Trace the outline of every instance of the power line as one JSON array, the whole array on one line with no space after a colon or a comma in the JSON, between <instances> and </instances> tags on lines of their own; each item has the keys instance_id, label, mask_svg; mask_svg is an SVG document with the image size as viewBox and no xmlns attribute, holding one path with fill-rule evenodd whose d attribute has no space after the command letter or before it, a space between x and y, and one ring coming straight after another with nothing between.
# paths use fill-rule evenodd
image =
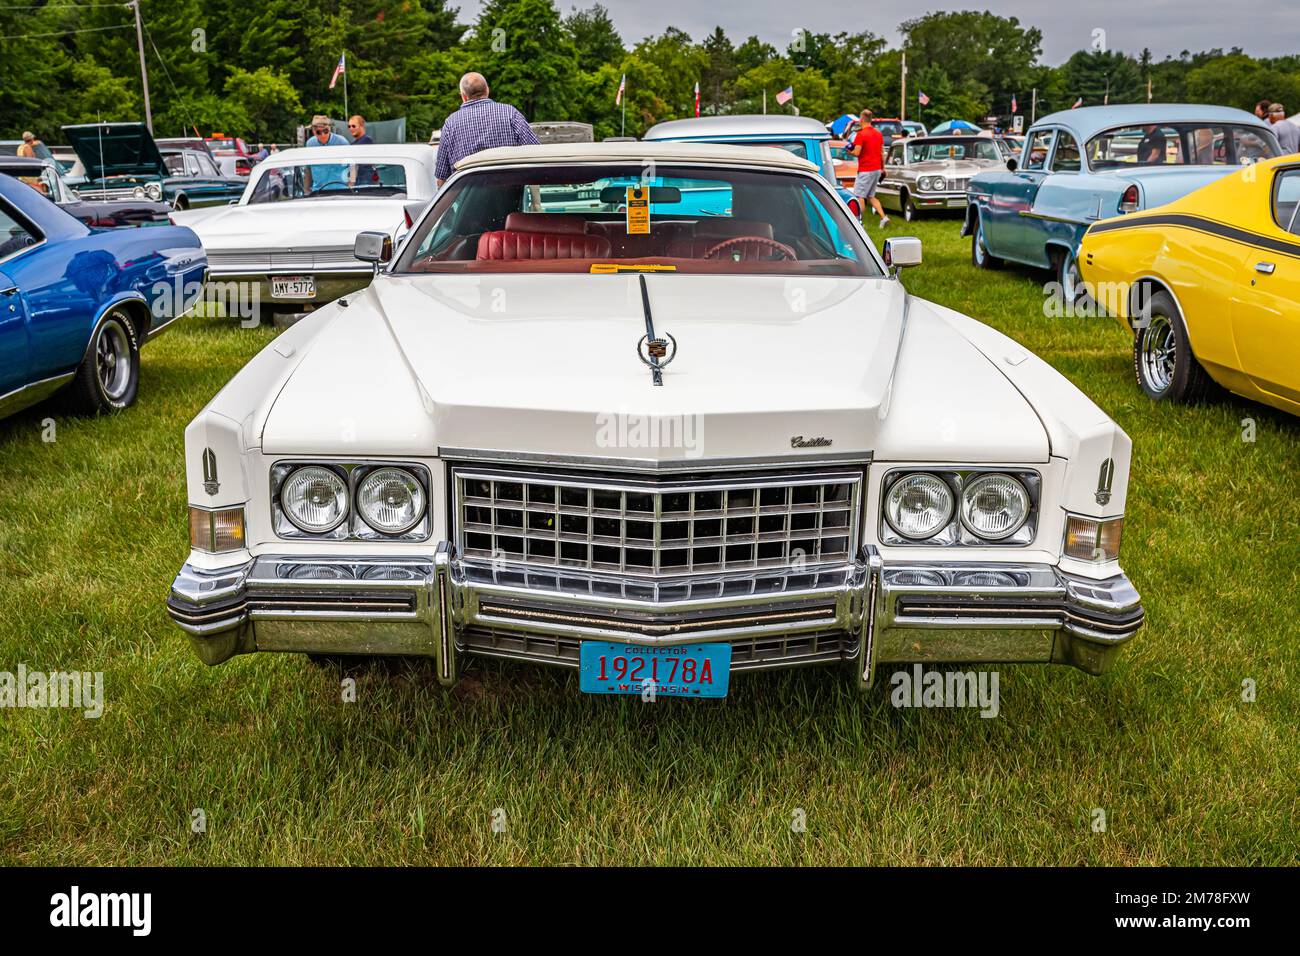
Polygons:
<instances>
[{"instance_id":1,"label":"power line","mask_svg":"<svg viewBox=\"0 0 1300 956\"><path fill-rule=\"evenodd\" d=\"M72 34L95 32L131 28L133 24L118 25L89 28L74 29L52 32L31 34L0 36L0 40L7 40L57 37Z\"/></svg>"},{"instance_id":2,"label":"power line","mask_svg":"<svg viewBox=\"0 0 1300 956\"><path fill-rule=\"evenodd\" d=\"M189 103L181 94L170 74L165 61L157 47L146 24L144 24L144 31L162 67L166 77L189 120L191 129L197 134L197 128L189 109Z\"/></svg>"}]
</instances>

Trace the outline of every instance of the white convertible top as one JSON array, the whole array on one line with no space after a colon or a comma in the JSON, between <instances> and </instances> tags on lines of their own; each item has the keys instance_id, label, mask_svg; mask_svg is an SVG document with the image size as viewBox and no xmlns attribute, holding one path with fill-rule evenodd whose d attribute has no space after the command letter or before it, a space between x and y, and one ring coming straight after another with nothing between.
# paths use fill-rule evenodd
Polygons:
<instances>
[{"instance_id":1,"label":"white convertible top","mask_svg":"<svg viewBox=\"0 0 1300 956\"><path fill-rule=\"evenodd\" d=\"M761 166L818 173L817 166L781 148L766 146L743 146L690 142L612 142L608 143L559 143L536 146L499 147L480 151L462 159L454 165L457 170L497 165L580 163L610 161L703 163L730 167L741 166Z\"/></svg>"}]
</instances>

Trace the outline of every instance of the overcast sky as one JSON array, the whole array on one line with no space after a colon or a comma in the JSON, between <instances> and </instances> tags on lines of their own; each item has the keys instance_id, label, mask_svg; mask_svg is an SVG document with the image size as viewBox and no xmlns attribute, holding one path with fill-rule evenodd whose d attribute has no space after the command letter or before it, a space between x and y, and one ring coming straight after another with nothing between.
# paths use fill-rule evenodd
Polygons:
<instances>
[{"instance_id":1,"label":"overcast sky","mask_svg":"<svg viewBox=\"0 0 1300 956\"><path fill-rule=\"evenodd\" d=\"M1147 46L1158 59L1188 51L1239 46L1255 56L1276 56L1300 53L1300 0L1258 0L1233 3L1222 0L1098 0L1069 4L1024 0L969 0L955 3L918 0L752 0L713 5L695 0L602 0L628 46L671 25L684 30L698 40L720 24L735 43L752 33L783 50L796 27L825 33L871 31L897 44L899 22L937 10L988 9L999 15L1017 17L1023 25L1037 26L1043 33L1043 61L1056 66L1077 50L1091 46L1094 29L1105 29L1108 48L1137 53ZM460 5L460 21L473 23L481 6L479 0L450 0L451 5ZM574 6L589 7L596 1L555 0L565 16Z\"/></svg>"}]
</instances>

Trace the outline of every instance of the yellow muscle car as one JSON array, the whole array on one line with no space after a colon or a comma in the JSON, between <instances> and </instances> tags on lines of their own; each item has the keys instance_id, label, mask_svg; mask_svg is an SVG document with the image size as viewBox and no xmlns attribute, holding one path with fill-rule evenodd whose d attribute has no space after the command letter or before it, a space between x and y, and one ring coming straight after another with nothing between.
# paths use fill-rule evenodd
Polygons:
<instances>
[{"instance_id":1,"label":"yellow muscle car","mask_svg":"<svg viewBox=\"0 0 1300 956\"><path fill-rule=\"evenodd\" d=\"M1213 381L1239 395L1300 415L1300 155L1258 162L1163 206L1094 223L1083 237L1079 258L1082 277L1094 298L1134 334L1133 357L1137 383L1151 398L1194 401L1207 395Z\"/></svg>"}]
</instances>

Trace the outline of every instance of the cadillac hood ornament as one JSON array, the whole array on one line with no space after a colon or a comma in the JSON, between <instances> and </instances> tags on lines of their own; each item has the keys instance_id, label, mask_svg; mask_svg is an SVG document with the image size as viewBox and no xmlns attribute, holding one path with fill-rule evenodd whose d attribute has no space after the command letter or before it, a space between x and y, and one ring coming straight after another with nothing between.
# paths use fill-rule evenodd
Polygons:
<instances>
[{"instance_id":1,"label":"cadillac hood ornament","mask_svg":"<svg viewBox=\"0 0 1300 956\"><path fill-rule=\"evenodd\" d=\"M651 369L653 386L663 386L662 369L672 362L677 353L677 343L672 335L666 333L667 339L658 337L655 332L645 276L641 274L639 278L642 301L645 320L646 334L642 336L637 345L637 353L641 361Z\"/></svg>"}]
</instances>

